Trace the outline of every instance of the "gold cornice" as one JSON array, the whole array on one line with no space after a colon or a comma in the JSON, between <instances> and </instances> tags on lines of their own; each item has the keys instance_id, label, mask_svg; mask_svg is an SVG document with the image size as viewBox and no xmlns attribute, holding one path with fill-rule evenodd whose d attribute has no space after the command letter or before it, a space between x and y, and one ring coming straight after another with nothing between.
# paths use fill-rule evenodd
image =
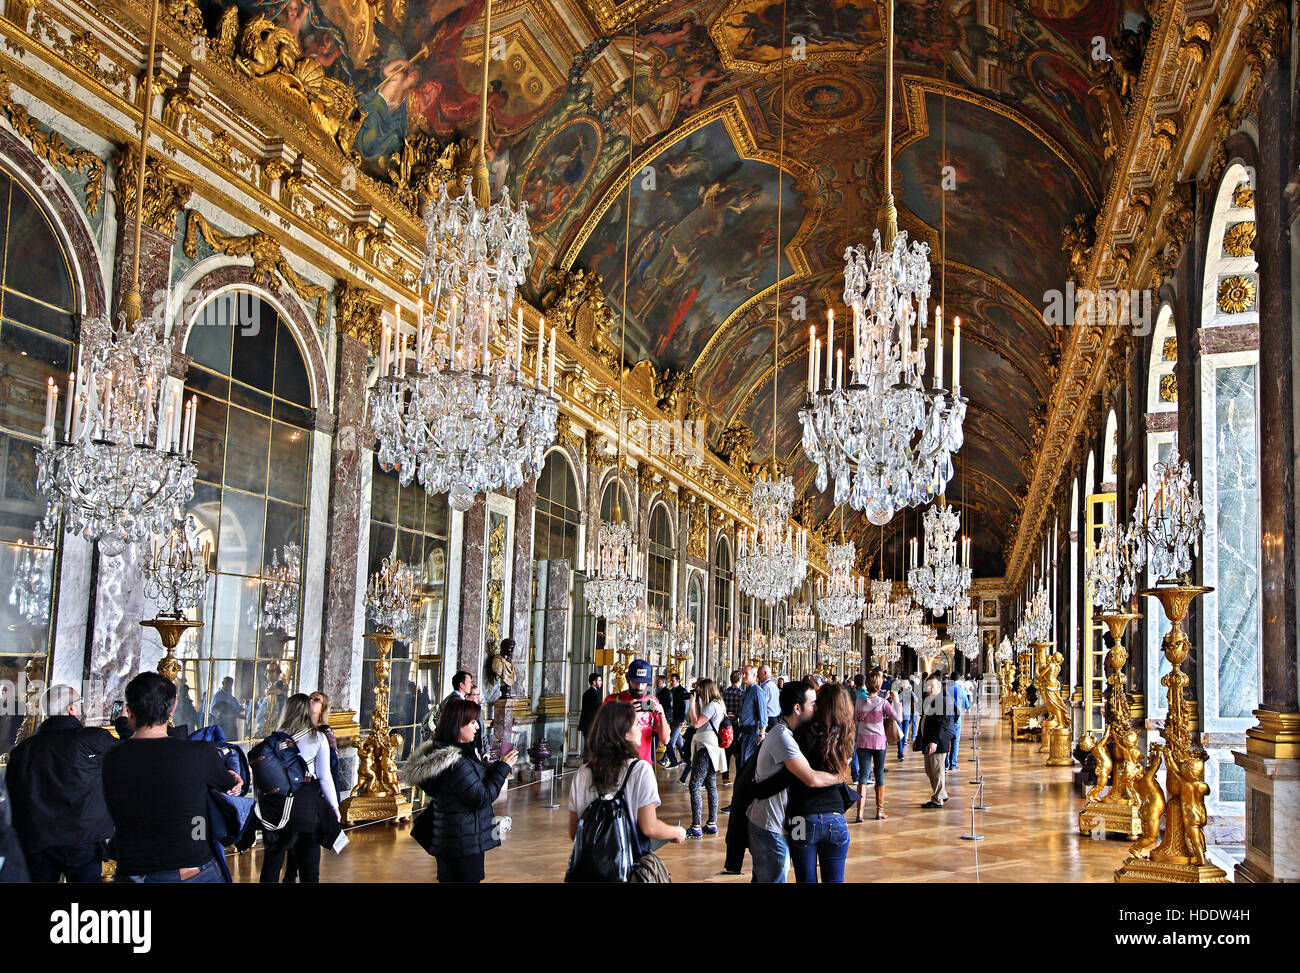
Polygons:
<instances>
[{"instance_id":1,"label":"gold cornice","mask_svg":"<svg viewBox=\"0 0 1300 973\"><path fill-rule=\"evenodd\" d=\"M630 23L634 18L639 19L645 14L668 4L669 0L631 0L622 4L614 0L587 0L587 5L596 25L602 33L608 34Z\"/></svg>"}]
</instances>

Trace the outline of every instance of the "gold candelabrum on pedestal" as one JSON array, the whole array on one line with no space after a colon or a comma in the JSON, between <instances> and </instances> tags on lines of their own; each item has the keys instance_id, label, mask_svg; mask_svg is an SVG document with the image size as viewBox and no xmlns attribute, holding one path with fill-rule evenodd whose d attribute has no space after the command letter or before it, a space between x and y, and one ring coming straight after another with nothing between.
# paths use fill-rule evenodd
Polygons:
<instances>
[{"instance_id":1,"label":"gold candelabrum on pedestal","mask_svg":"<svg viewBox=\"0 0 1300 973\"><path fill-rule=\"evenodd\" d=\"M340 813L345 824L391 818L399 820L411 817L412 805L402 794L396 757L403 743L403 737L389 729L389 705L390 689L388 681L391 669L390 654L395 637L391 629L381 628L363 637L374 642L378 656L374 664L375 684L369 733L357 743L358 770L357 783L350 796L340 804Z\"/></svg>"},{"instance_id":2,"label":"gold candelabrum on pedestal","mask_svg":"<svg viewBox=\"0 0 1300 973\"><path fill-rule=\"evenodd\" d=\"M182 666L181 662L175 654L175 650L183 636L189 629L203 627L203 622L189 619L179 615L162 614L155 618L141 621L140 626L155 628L166 652L156 667L156 671L171 682L176 683ZM173 721L169 716L168 725L173 726Z\"/></svg>"},{"instance_id":3,"label":"gold candelabrum on pedestal","mask_svg":"<svg viewBox=\"0 0 1300 973\"><path fill-rule=\"evenodd\" d=\"M1043 724L1043 741L1040 751L1049 754L1045 767L1071 767L1074 763L1071 753L1071 710L1068 702L1064 699L1059 681L1059 672L1065 660L1061 654L1048 652L1055 642L1034 643L1035 657L1041 660L1038 683L1040 694L1040 703L1047 711Z\"/></svg>"},{"instance_id":4,"label":"gold candelabrum on pedestal","mask_svg":"<svg viewBox=\"0 0 1300 973\"><path fill-rule=\"evenodd\" d=\"M1049 732L1055 725L1054 713L1047 705L1047 650L1055 643L1051 642L1029 643L1032 654L1031 669L1032 681L1037 691L1037 707L1044 711L1040 721L1041 733L1039 753L1049 753Z\"/></svg>"},{"instance_id":5,"label":"gold candelabrum on pedestal","mask_svg":"<svg viewBox=\"0 0 1300 973\"><path fill-rule=\"evenodd\" d=\"M1181 669L1192 644L1181 626L1192 599L1214 589L1190 584L1183 579L1176 583L1161 584L1140 593L1158 599L1171 626L1161 645L1172 670L1160 680L1168 690L1168 710L1163 730L1164 743L1151 743L1147 767L1134 786L1141 800L1140 811L1141 836L1130 846L1130 855L1114 875L1117 882L1128 883L1150 882L1184 884L1226 883L1226 872L1208 862L1203 828L1207 820L1205 801L1210 789L1204 780L1207 751L1192 745L1189 706L1183 691L1191 678ZM1162 763L1166 769L1164 790L1155 777Z\"/></svg>"},{"instance_id":6,"label":"gold candelabrum on pedestal","mask_svg":"<svg viewBox=\"0 0 1300 973\"><path fill-rule=\"evenodd\" d=\"M1099 739L1088 732L1080 741L1080 749L1093 754L1096 765L1096 783L1087 793L1079 818L1079 831L1088 835L1100 828L1103 833L1123 833L1136 840L1142 831L1139 811L1142 804L1135 788L1145 768L1137 730L1133 729L1129 697L1125 687L1126 678L1124 670L1129 654L1123 644L1124 635L1131 622L1142 617L1140 613L1113 611L1100 616L1110 632L1112 644L1105 661L1107 684L1105 710L1107 723Z\"/></svg>"},{"instance_id":7,"label":"gold candelabrum on pedestal","mask_svg":"<svg viewBox=\"0 0 1300 973\"><path fill-rule=\"evenodd\" d=\"M1001 705L1002 716L1009 719L1013 710L1016 706L1023 705L1025 701L1023 694L1014 690L1015 676L1015 663L1013 659L1009 658L1001 661L998 667L999 689L999 697Z\"/></svg>"},{"instance_id":8,"label":"gold candelabrum on pedestal","mask_svg":"<svg viewBox=\"0 0 1300 973\"><path fill-rule=\"evenodd\" d=\"M629 666L635 654L635 649L621 648L617 651L618 659L613 666L613 677L612 692L616 694L628 690L628 684L626 680L626 675Z\"/></svg>"}]
</instances>

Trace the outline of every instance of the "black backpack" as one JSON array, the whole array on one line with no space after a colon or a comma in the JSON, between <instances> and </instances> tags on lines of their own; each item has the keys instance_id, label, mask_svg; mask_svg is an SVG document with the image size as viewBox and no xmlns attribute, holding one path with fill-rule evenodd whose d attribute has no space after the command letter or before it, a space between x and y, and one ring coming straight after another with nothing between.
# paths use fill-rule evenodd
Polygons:
<instances>
[{"instance_id":1,"label":"black backpack","mask_svg":"<svg viewBox=\"0 0 1300 973\"><path fill-rule=\"evenodd\" d=\"M635 760L627 769L622 784L616 794L609 798L598 797L587 806L580 818L564 882L628 883L637 857L638 843L635 826L624 799L626 785L636 764Z\"/></svg>"},{"instance_id":2,"label":"black backpack","mask_svg":"<svg viewBox=\"0 0 1300 973\"><path fill-rule=\"evenodd\" d=\"M278 831L288 822L292 807L292 797L307 778L307 767L292 736L278 729L250 750L248 758L257 797L256 814L267 830ZM262 812L262 802L268 798L284 803L279 824L272 824Z\"/></svg>"}]
</instances>

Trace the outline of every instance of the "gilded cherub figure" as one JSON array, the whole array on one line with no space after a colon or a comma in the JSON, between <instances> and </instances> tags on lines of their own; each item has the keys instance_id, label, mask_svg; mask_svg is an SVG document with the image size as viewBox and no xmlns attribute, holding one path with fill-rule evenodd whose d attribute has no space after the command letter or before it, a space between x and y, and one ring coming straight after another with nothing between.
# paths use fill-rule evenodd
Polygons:
<instances>
[{"instance_id":1,"label":"gilded cherub figure","mask_svg":"<svg viewBox=\"0 0 1300 973\"><path fill-rule=\"evenodd\" d=\"M1160 826L1165 808L1165 796L1156 778L1157 772L1162 762L1164 747L1158 743L1151 743L1148 764L1146 771L1137 783L1137 791L1142 800L1139 816L1141 820L1142 832L1141 837L1130 846L1130 853L1137 858L1149 858L1152 849L1158 844L1160 837Z\"/></svg>"}]
</instances>

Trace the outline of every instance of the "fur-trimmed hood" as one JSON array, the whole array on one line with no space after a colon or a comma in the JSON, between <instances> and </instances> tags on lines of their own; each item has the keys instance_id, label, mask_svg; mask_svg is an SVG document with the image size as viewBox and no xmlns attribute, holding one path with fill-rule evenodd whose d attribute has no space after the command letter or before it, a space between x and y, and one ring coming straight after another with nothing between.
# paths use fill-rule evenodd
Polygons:
<instances>
[{"instance_id":1,"label":"fur-trimmed hood","mask_svg":"<svg viewBox=\"0 0 1300 973\"><path fill-rule=\"evenodd\" d=\"M431 740L422 744L411 756L402 768L400 776L405 783L417 786L422 786L430 783L458 762L466 759L459 744L441 744Z\"/></svg>"}]
</instances>

